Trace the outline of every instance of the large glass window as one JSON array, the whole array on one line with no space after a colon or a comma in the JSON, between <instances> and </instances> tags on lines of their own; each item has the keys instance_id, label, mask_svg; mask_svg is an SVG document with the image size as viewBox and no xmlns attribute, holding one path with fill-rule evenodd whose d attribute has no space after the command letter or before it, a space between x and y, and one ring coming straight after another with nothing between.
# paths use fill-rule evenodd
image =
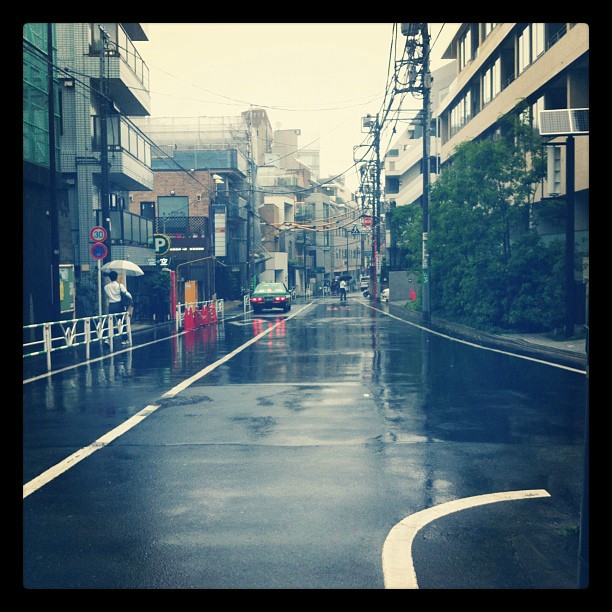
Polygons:
<instances>
[{"instance_id":1,"label":"large glass window","mask_svg":"<svg viewBox=\"0 0 612 612\"><path fill-rule=\"evenodd\" d=\"M43 23L37 24L24 24L23 31L24 44L23 65L23 156L25 160L48 168L50 162L49 141L50 136L49 121L49 93L47 53L47 24ZM56 137L55 146L56 158L59 159L60 99L56 80L54 75L53 93L55 104L55 117Z\"/></svg>"},{"instance_id":2,"label":"large glass window","mask_svg":"<svg viewBox=\"0 0 612 612\"><path fill-rule=\"evenodd\" d=\"M187 217L189 214L189 202L187 196L158 196L158 215L161 217L167 216L174 217Z\"/></svg>"}]
</instances>

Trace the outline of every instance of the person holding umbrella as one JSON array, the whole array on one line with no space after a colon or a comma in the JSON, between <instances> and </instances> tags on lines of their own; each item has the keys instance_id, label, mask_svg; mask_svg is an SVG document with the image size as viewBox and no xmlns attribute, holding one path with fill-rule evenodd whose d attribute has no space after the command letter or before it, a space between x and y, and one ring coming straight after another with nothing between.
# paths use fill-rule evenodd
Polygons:
<instances>
[{"instance_id":1,"label":"person holding umbrella","mask_svg":"<svg viewBox=\"0 0 612 612\"><path fill-rule=\"evenodd\" d=\"M112 315L119 314L132 307L132 297L125 286L117 281L118 275L116 271L113 270L108 274L111 281L104 286L104 290L108 300L108 312ZM122 344L127 344L127 334L124 333L122 337ZM123 304L123 297L125 297L128 304L128 309Z\"/></svg>"}]
</instances>

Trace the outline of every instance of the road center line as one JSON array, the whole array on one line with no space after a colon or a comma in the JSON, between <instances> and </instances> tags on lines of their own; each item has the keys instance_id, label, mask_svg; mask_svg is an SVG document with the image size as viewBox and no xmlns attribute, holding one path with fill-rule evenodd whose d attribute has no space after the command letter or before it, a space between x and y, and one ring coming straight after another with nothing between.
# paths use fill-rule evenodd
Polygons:
<instances>
[{"instance_id":1,"label":"road center line","mask_svg":"<svg viewBox=\"0 0 612 612\"><path fill-rule=\"evenodd\" d=\"M232 358L246 348L274 330L279 326L302 312L315 302L311 302L303 308L295 312L283 319L272 325L242 345L238 347L214 363L206 367L194 375L178 384L173 388L162 395L162 399L174 396L227 361Z\"/></svg>"},{"instance_id":2,"label":"road center line","mask_svg":"<svg viewBox=\"0 0 612 612\"><path fill-rule=\"evenodd\" d=\"M77 451L59 463L44 472L23 486L23 499L63 473L96 451L104 447L139 423L145 418L157 410L161 405L149 405L135 415L91 444ZM233 357L252 344L271 332L282 323L299 314L315 302L311 302L303 308L271 326L223 357L173 388L161 396L161 399L173 397L193 383L206 375Z\"/></svg>"},{"instance_id":3,"label":"road center line","mask_svg":"<svg viewBox=\"0 0 612 612\"><path fill-rule=\"evenodd\" d=\"M384 585L386 589L418 589L418 585L412 557L412 543L417 532L427 524L443 516L477 506L499 502L544 497L551 497L545 489L533 490L514 491L480 495L447 502L418 512L408 516L394 526L389 533L383 545L382 558Z\"/></svg>"}]
</instances>

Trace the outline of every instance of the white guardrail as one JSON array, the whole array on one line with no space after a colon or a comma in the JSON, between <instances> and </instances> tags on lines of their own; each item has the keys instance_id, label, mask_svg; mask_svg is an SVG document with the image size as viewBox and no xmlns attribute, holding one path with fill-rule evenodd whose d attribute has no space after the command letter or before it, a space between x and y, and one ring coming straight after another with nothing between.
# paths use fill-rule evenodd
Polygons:
<instances>
[{"instance_id":1,"label":"white guardrail","mask_svg":"<svg viewBox=\"0 0 612 612\"><path fill-rule=\"evenodd\" d=\"M90 349L93 342L108 342L111 351L114 351L114 342L119 341L117 336L127 336L129 346L132 342L131 319L127 312L112 314L60 321L42 323L23 326L23 358L46 354L47 370L51 371L51 356L54 352L85 345L87 360L90 356Z\"/></svg>"},{"instance_id":2,"label":"white guardrail","mask_svg":"<svg viewBox=\"0 0 612 612\"><path fill-rule=\"evenodd\" d=\"M54 352L60 351L81 346L85 346L86 358L90 359L91 344L95 342L107 342L112 353L115 342L119 342L121 336L127 336L128 345L132 346L132 333L131 318L127 312L112 314L36 324L23 326L23 358L46 355L47 370L51 371L51 357ZM207 324L224 318L224 301L220 300L182 304L177 304L176 319L176 329L185 328L185 317L187 314L188 324L192 321L193 313L198 309L198 315L201 319L198 324ZM211 316L203 317L204 311ZM214 313L211 307L214 303Z\"/></svg>"}]
</instances>

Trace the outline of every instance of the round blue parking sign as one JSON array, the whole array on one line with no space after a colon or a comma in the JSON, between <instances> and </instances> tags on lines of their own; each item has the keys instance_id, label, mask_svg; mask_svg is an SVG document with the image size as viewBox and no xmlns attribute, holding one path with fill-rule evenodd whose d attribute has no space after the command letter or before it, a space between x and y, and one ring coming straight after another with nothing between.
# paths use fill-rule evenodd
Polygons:
<instances>
[{"instance_id":1,"label":"round blue parking sign","mask_svg":"<svg viewBox=\"0 0 612 612\"><path fill-rule=\"evenodd\" d=\"M104 259L108 253L108 249L104 244L100 243L95 243L90 250L91 254L95 259L99 260Z\"/></svg>"}]
</instances>

